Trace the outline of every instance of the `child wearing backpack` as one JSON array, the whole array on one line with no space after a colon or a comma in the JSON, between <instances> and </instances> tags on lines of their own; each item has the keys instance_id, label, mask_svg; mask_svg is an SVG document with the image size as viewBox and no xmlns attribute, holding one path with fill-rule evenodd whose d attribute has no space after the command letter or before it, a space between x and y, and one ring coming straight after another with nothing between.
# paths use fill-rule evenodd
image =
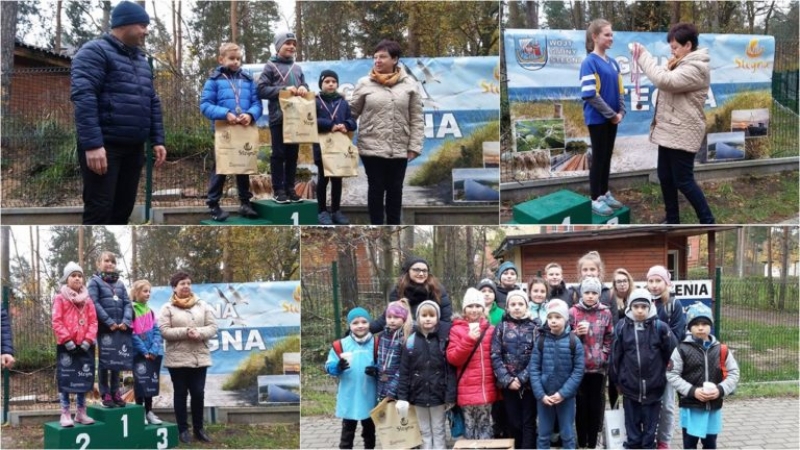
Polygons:
<instances>
[{"instance_id":1,"label":"child wearing backpack","mask_svg":"<svg viewBox=\"0 0 800 450\"><path fill-rule=\"evenodd\" d=\"M509 435L515 440L515 448L528 449L535 448L536 420L536 403L531 390L528 368L535 340L537 325L531 318L527 295L521 290L508 292L505 312L502 322L496 326L492 339L491 354L492 367L503 398L500 405L505 407Z\"/></svg>"},{"instance_id":2,"label":"child wearing backpack","mask_svg":"<svg viewBox=\"0 0 800 450\"><path fill-rule=\"evenodd\" d=\"M528 367L533 393L537 400L537 413L539 419L537 449L550 449L551 436L557 419L564 449L575 449L575 437L573 431L573 425L575 417L575 398L584 370L584 352L581 343L570 330L568 306L563 300L553 299L547 305L547 323L537 339L537 349L533 351Z\"/></svg>"},{"instance_id":3,"label":"child wearing backpack","mask_svg":"<svg viewBox=\"0 0 800 450\"><path fill-rule=\"evenodd\" d=\"M623 396L623 403L627 438L624 448L635 449L656 449L656 434L661 408L661 399L667 386L666 375L667 366L676 343L669 327L658 318L649 291L637 288L630 296L625 318L619 321L615 328L609 370L611 380Z\"/></svg>"},{"instance_id":4,"label":"child wearing backpack","mask_svg":"<svg viewBox=\"0 0 800 450\"><path fill-rule=\"evenodd\" d=\"M667 379L679 394L680 416L684 449L696 449L698 441L702 441L703 449L717 449L717 438L722 428L722 414L723 399L734 392L738 384L740 374L738 365L733 355L725 344L721 344L711 333L713 318L710 308L699 302L689 306L687 313L689 333L672 354L671 367L667 374Z\"/></svg>"},{"instance_id":5,"label":"child wearing backpack","mask_svg":"<svg viewBox=\"0 0 800 450\"><path fill-rule=\"evenodd\" d=\"M375 370L375 349L374 337L369 331L370 315L364 308L356 307L349 311L347 316L350 332L348 336L334 342L328 356L325 366L326 373L339 378L336 406L336 417L342 418L342 430L340 438L339 449L352 449L358 422L362 425L362 436L365 448L370 449L375 448L375 427L369 413L376 405L376 380L374 376L369 376L368 372Z\"/></svg>"},{"instance_id":6,"label":"child wearing backpack","mask_svg":"<svg viewBox=\"0 0 800 450\"><path fill-rule=\"evenodd\" d=\"M423 443L421 449L446 449L446 428L445 411L456 402L456 387L455 370L447 361L445 354L449 339L450 323L439 321L440 309L436 301L426 300L417 307L416 330L408 338L402 348L402 353L396 407L400 416L405 418L410 404L414 406L420 428Z\"/></svg>"},{"instance_id":7,"label":"child wearing backpack","mask_svg":"<svg viewBox=\"0 0 800 450\"><path fill-rule=\"evenodd\" d=\"M390 302L385 312L386 326L383 332L377 334L378 343L377 366L366 373L377 377L377 403L386 398L392 400L397 398L397 391L400 374L401 356L401 349L407 338L412 333L413 322L410 318L410 307L406 298Z\"/></svg>"},{"instance_id":8,"label":"child wearing backpack","mask_svg":"<svg viewBox=\"0 0 800 450\"><path fill-rule=\"evenodd\" d=\"M584 349L585 372L579 387L576 399L576 416L577 444L579 448L596 448L598 434L602 428L605 405L605 394L606 374L613 333L613 319L608 308L598 301L603 285L595 278L587 278L581 285L582 290L579 302L570 309L570 325L580 339Z\"/></svg>"},{"instance_id":9,"label":"child wearing backpack","mask_svg":"<svg viewBox=\"0 0 800 450\"><path fill-rule=\"evenodd\" d=\"M647 274L647 289L651 295L657 309L658 318L669 326L673 334L676 343L682 342L686 334L686 320L681 304L670 291L671 277L665 266L657 265L650 268ZM670 384L666 386L662 403L657 439L657 448L662 449L669 448L674 426L675 404L675 391Z\"/></svg>"}]
</instances>

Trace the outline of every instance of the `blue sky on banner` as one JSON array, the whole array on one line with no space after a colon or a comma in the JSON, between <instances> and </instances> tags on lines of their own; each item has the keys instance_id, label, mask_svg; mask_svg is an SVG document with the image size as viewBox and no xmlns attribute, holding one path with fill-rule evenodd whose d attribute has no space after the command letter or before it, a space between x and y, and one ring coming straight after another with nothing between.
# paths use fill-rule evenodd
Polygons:
<instances>
[{"instance_id":1,"label":"blue sky on banner","mask_svg":"<svg viewBox=\"0 0 800 450\"><path fill-rule=\"evenodd\" d=\"M474 130L490 122L499 120L499 57L455 57L423 58L401 58L401 62L416 80L423 97L425 124L425 138L422 156L413 161L411 165L421 164L447 141L469 136ZM319 91L318 78L321 72L327 69L334 70L339 76L339 91L348 99L359 79L367 75L373 66L372 58L359 60L303 62L298 63L302 68L308 85L312 91ZM257 79L263 69L263 64L244 65ZM267 126L267 118L263 117L258 122L259 126Z\"/></svg>"},{"instance_id":2,"label":"blue sky on banner","mask_svg":"<svg viewBox=\"0 0 800 450\"><path fill-rule=\"evenodd\" d=\"M213 309L219 330L217 337L210 341L213 364L207 373L214 374L224 374L231 373L254 351L269 350L277 343L289 336L300 334L300 286L299 281L280 282L230 283L192 284L193 292ZM162 306L168 302L173 290L168 286L153 287L149 306L158 314Z\"/></svg>"},{"instance_id":3,"label":"blue sky on banner","mask_svg":"<svg viewBox=\"0 0 800 450\"><path fill-rule=\"evenodd\" d=\"M508 29L504 37L504 45L508 69L509 99L511 103L552 100L579 99L580 92L579 77L580 64L586 56L584 31L564 30L536 30ZM762 35L744 35L700 34L699 47L710 48L711 84L705 108L712 108L722 105L730 98L741 92L760 90L770 91L775 51L775 37ZM638 42L646 46L649 52L658 58L660 65L665 65L672 54L664 32L614 32L614 45L607 53L619 63L625 85L627 114L619 129L619 136L648 134L655 103L655 97L651 83L643 73L640 78L642 110L636 110L631 77L631 56L628 43Z\"/></svg>"}]
</instances>

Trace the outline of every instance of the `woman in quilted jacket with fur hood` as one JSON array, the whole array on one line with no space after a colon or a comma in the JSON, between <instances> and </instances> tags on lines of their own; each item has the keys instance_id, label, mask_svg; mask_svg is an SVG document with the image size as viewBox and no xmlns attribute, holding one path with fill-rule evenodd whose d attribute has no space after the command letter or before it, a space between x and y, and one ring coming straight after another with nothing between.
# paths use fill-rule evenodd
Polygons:
<instances>
[{"instance_id":1,"label":"woman in quilted jacket with fur hood","mask_svg":"<svg viewBox=\"0 0 800 450\"><path fill-rule=\"evenodd\" d=\"M716 223L713 214L701 189L695 180L693 171L695 156L702 144L706 133L704 106L710 84L709 52L707 48L698 49L698 31L693 24L679 23L672 26L666 36L672 50L672 57L666 67L658 65L657 59L649 53L645 47L637 43L633 44L634 54L639 56L637 60L643 71L659 91L653 121L650 128L650 141L658 145L658 158L657 171L664 201L667 224L680 224L678 190L682 193L693 207L701 224L711 224Z\"/></svg>"}]
</instances>

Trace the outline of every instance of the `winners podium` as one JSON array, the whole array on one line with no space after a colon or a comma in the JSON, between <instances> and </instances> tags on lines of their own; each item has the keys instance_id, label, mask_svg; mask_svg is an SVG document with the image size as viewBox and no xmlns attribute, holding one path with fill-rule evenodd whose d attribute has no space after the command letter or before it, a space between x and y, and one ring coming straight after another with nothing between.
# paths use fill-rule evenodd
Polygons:
<instances>
[{"instance_id":1,"label":"winners podium","mask_svg":"<svg viewBox=\"0 0 800 450\"><path fill-rule=\"evenodd\" d=\"M599 225L604 224L613 225L630 223L630 210L627 206L617 210L610 216L600 216L593 213L591 207L591 199L582 195L566 190L560 190L551 194L532 200L518 204L513 207L513 220L507 223L511 225L533 225L537 224L566 225L590 224Z\"/></svg>"},{"instance_id":2,"label":"winners podium","mask_svg":"<svg viewBox=\"0 0 800 450\"><path fill-rule=\"evenodd\" d=\"M200 222L204 225L296 225L314 225L318 224L317 215L317 202L313 200L309 200L305 199L301 202L280 204L271 199L252 201L252 207L259 214L259 218L255 219L249 219L238 216L235 212L224 222L219 222L209 219Z\"/></svg>"},{"instance_id":3,"label":"winners podium","mask_svg":"<svg viewBox=\"0 0 800 450\"><path fill-rule=\"evenodd\" d=\"M58 421L45 423L44 428L44 449L161 449L174 448L178 446L178 430L176 424L164 422L160 425L146 425L144 407L136 404L128 404L124 407L107 408L93 405L87 407L87 414L96 421L91 425L84 425L76 423L74 427L62 428ZM74 402L72 407L74 415Z\"/></svg>"}]
</instances>

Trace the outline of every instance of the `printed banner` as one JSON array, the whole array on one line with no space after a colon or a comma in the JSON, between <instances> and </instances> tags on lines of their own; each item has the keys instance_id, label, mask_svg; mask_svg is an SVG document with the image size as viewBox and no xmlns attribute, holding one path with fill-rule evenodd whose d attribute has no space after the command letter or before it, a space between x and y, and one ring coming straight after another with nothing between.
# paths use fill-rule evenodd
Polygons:
<instances>
[{"instance_id":1,"label":"printed banner","mask_svg":"<svg viewBox=\"0 0 800 450\"><path fill-rule=\"evenodd\" d=\"M401 58L400 62L416 81L423 100L425 134L423 154L411 162L411 166L422 164L446 142L468 136L475 130L489 123L499 121L499 76L499 56L479 57ZM298 62L303 70L307 84L312 91L319 91L317 80L323 70L334 70L339 75L339 92L348 100L359 79L367 75L373 66L371 58L345 61ZM243 67L252 73L255 80L259 77L264 64L248 64ZM261 127L269 126L266 112L258 122Z\"/></svg>"},{"instance_id":2,"label":"printed banner","mask_svg":"<svg viewBox=\"0 0 800 450\"><path fill-rule=\"evenodd\" d=\"M588 131L583 118L583 103L580 97L580 65L586 56L584 31L508 29L503 37L508 75L508 89L515 151L532 150L528 167L519 174L528 179L564 176L585 175L591 161ZM702 162L745 158L745 138L766 136L768 127L773 65L775 54L775 41L773 36L744 35L700 34L699 47L710 50L711 83L705 106L709 143L697 157ZM627 45L634 42L642 43L663 67L672 55L664 32L614 32L614 45L607 54L618 62L623 79L627 115L619 127L611 169L612 173L656 168L657 147L648 141L649 127L653 117L658 91L643 73L639 78L640 90L637 98L631 77L632 59ZM747 142L747 151L760 154L759 144Z\"/></svg>"}]
</instances>

